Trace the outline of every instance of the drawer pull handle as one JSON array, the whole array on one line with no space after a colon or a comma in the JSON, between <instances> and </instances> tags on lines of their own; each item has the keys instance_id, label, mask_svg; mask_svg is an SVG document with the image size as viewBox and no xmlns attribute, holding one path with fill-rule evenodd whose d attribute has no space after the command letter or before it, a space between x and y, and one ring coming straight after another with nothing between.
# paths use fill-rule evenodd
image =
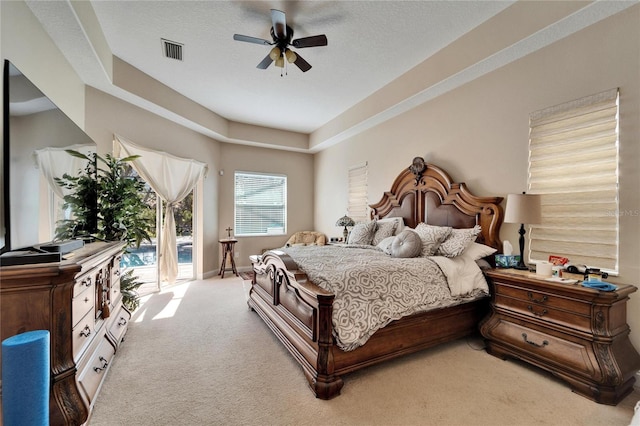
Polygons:
<instances>
[{"instance_id":1,"label":"drawer pull handle","mask_svg":"<svg viewBox=\"0 0 640 426\"><path fill-rule=\"evenodd\" d=\"M548 297L545 295L543 295L541 299L538 299L534 298L532 293L531 292L527 292L527 297L528 295L529 300L538 303L543 303L547 301Z\"/></svg>"},{"instance_id":2,"label":"drawer pull handle","mask_svg":"<svg viewBox=\"0 0 640 426\"><path fill-rule=\"evenodd\" d=\"M89 337L91 333L91 330L89 326L87 324L80 333L81 336L85 337Z\"/></svg>"},{"instance_id":3,"label":"drawer pull handle","mask_svg":"<svg viewBox=\"0 0 640 426\"><path fill-rule=\"evenodd\" d=\"M102 367L94 367L93 369L96 373L100 373L101 372L108 366L108 362L104 357L100 356L99 359L103 363Z\"/></svg>"},{"instance_id":4,"label":"drawer pull handle","mask_svg":"<svg viewBox=\"0 0 640 426\"><path fill-rule=\"evenodd\" d=\"M540 344L534 342L527 339L527 335L526 333L522 333L522 336L525 342L535 347L541 348L548 345L550 343L546 340L545 340Z\"/></svg>"},{"instance_id":5,"label":"drawer pull handle","mask_svg":"<svg viewBox=\"0 0 640 426\"><path fill-rule=\"evenodd\" d=\"M123 326L127 324L127 320L123 317L120 317L119 322L118 320L118 325L121 326Z\"/></svg>"},{"instance_id":6,"label":"drawer pull handle","mask_svg":"<svg viewBox=\"0 0 640 426\"><path fill-rule=\"evenodd\" d=\"M527 308L531 313L538 317L541 317L547 314L549 312L545 309L544 309L540 312L535 312L532 305L528 305Z\"/></svg>"},{"instance_id":7,"label":"drawer pull handle","mask_svg":"<svg viewBox=\"0 0 640 426\"><path fill-rule=\"evenodd\" d=\"M91 286L91 280L90 278L82 281L82 285L87 286L87 287Z\"/></svg>"},{"instance_id":8,"label":"drawer pull handle","mask_svg":"<svg viewBox=\"0 0 640 426\"><path fill-rule=\"evenodd\" d=\"M87 297L86 296L84 300L85 304L87 302L89 302L89 298Z\"/></svg>"},{"instance_id":9,"label":"drawer pull handle","mask_svg":"<svg viewBox=\"0 0 640 426\"><path fill-rule=\"evenodd\" d=\"M117 270L115 272L114 270L114 275L116 276L120 276L120 272L121 271Z\"/></svg>"}]
</instances>

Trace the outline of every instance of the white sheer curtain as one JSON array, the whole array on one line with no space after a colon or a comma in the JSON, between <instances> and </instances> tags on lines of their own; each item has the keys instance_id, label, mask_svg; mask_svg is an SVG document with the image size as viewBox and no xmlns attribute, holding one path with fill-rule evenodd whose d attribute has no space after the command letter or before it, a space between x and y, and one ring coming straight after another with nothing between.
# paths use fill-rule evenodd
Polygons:
<instances>
[{"instance_id":1,"label":"white sheer curtain","mask_svg":"<svg viewBox=\"0 0 640 426\"><path fill-rule=\"evenodd\" d=\"M120 158L135 155L141 156L131 162L133 168L166 203L164 223L162 229L159 261L160 265L160 280L174 283L178 274L178 265L176 241L176 231L174 215L174 206L191 192L200 179L206 175L208 165L194 160L177 157L170 154L138 146L119 135L115 135L114 152L116 156Z\"/></svg>"},{"instance_id":2,"label":"white sheer curtain","mask_svg":"<svg viewBox=\"0 0 640 426\"><path fill-rule=\"evenodd\" d=\"M64 196L69 194L71 190L62 187L55 182L56 177L60 178L66 173L72 176L76 176L80 171L84 171L88 161L71 155L65 150L74 150L88 156L92 153L96 152L96 146L92 144L76 144L65 147L48 147L36 150L33 155L37 166L48 185L53 195L48 197L46 209L43 208L40 213L40 220L46 222L47 234L40 235L42 240L52 239L55 235L56 224L59 219L69 219L70 212L62 210L62 201Z\"/></svg>"},{"instance_id":3,"label":"white sheer curtain","mask_svg":"<svg viewBox=\"0 0 640 426\"><path fill-rule=\"evenodd\" d=\"M60 178L66 173L72 176L76 176L79 170L83 171L88 161L71 155L65 150L74 150L87 155L96 151L96 147L93 145L78 144L65 147L48 147L37 150L34 153L36 164L42 174L46 179L51 189L57 196L61 198L68 194L69 190L58 185L55 181L56 176Z\"/></svg>"}]
</instances>

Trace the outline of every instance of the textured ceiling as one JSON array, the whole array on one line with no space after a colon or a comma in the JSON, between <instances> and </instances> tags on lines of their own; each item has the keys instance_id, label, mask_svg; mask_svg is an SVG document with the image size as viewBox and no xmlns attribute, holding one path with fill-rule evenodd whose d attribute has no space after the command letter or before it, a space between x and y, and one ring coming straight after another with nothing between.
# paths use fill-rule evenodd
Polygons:
<instances>
[{"instance_id":1,"label":"textured ceiling","mask_svg":"<svg viewBox=\"0 0 640 426\"><path fill-rule=\"evenodd\" d=\"M297 1L292 2L272 1L247 2L241 1L92 1L93 8L112 53L147 74L201 105L229 120L306 133L310 133L511 4L506 1ZM87 84L108 92L119 92L110 86L81 29L72 22L75 18L66 2L28 1L29 6ZM233 41L233 33L269 39L271 7L284 11L296 38L326 33L328 46L297 50L314 67L305 74L290 64L284 77L274 65L265 70L255 68L271 47ZM184 62L164 58L161 47L161 37L184 44Z\"/></svg>"}]
</instances>

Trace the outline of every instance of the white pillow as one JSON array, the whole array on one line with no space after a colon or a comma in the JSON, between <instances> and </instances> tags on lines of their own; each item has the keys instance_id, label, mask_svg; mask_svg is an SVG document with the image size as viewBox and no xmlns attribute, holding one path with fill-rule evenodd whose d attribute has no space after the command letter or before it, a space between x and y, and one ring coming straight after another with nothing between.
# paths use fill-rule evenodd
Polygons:
<instances>
[{"instance_id":1,"label":"white pillow","mask_svg":"<svg viewBox=\"0 0 640 426\"><path fill-rule=\"evenodd\" d=\"M462 252L462 257L469 258L475 261L494 254L497 250L495 248L474 242L473 242Z\"/></svg>"},{"instance_id":2,"label":"white pillow","mask_svg":"<svg viewBox=\"0 0 640 426\"><path fill-rule=\"evenodd\" d=\"M390 255L391 253L391 245L393 242L395 238L393 235L382 240L377 246L379 248L385 253Z\"/></svg>"}]
</instances>

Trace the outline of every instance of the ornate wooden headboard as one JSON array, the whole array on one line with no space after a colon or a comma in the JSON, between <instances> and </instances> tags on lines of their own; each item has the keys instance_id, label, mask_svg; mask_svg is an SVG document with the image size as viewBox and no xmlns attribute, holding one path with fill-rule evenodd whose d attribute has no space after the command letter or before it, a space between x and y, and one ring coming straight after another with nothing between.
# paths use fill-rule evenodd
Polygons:
<instances>
[{"instance_id":1,"label":"ornate wooden headboard","mask_svg":"<svg viewBox=\"0 0 640 426\"><path fill-rule=\"evenodd\" d=\"M458 228L470 228L476 225L481 225L482 231L477 241L502 251L502 245L498 235L503 218L503 211L500 205L503 197L479 197L472 194L463 183L454 183L447 172L434 165L425 163L424 158L416 157L410 166L398 175L392 185L391 190L386 192L378 203L370 205L372 218L395 217L403 217L406 225L413 228L422 221L428 224Z\"/></svg>"}]
</instances>

